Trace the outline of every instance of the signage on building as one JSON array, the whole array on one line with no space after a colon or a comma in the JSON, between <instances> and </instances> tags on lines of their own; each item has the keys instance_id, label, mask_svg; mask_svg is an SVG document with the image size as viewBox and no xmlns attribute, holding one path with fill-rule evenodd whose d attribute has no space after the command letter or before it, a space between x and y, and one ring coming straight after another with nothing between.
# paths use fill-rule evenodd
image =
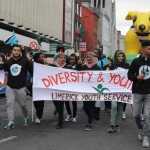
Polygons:
<instances>
[{"instance_id":1,"label":"signage on building","mask_svg":"<svg viewBox=\"0 0 150 150\"><path fill-rule=\"evenodd\" d=\"M79 42L79 51L86 51L86 42Z\"/></svg>"},{"instance_id":2,"label":"signage on building","mask_svg":"<svg viewBox=\"0 0 150 150\"><path fill-rule=\"evenodd\" d=\"M35 42L31 42L30 45L30 49L32 50L36 50L38 48L38 44Z\"/></svg>"}]
</instances>

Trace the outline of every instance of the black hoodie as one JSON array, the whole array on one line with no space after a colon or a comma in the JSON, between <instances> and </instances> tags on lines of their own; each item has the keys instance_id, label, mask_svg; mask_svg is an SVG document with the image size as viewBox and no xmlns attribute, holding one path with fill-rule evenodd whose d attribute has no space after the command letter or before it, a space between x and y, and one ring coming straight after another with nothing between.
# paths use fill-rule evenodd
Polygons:
<instances>
[{"instance_id":1,"label":"black hoodie","mask_svg":"<svg viewBox=\"0 0 150 150\"><path fill-rule=\"evenodd\" d=\"M117 50L115 53L114 58L114 62L111 67L110 70L116 70L114 69L118 70L118 68L120 68L129 69L129 65L130 64L126 63L126 57L125 53L121 50ZM124 58L122 62L119 62L118 59L118 55L121 54L122 54Z\"/></svg>"},{"instance_id":2,"label":"black hoodie","mask_svg":"<svg viewBox=\"0 0 150 150\"><path fill-rule=\"evenodd\" d=\"M3 65L0 65L0 70L3 70L8 71L8 81L7 85L11 87L12 88L19 89L25 87L26 87L26 81L27 71L29 71L33 76L33 66L32 64L28 59L20 57L18 60L15 60L12 58L4 63Z\"/></svg>"},{"instance_id":3,"label":"black hoodie","mask_svg":"<svg viewBox=\"0 0 150 150\"><path fill-rule=\"evenodd\" d=\"M134 59L132 62L128 72L128 79L132 81L133 81L132 89L132 93L143 94L150 94L150 61L145 59L143 56L139 56L139 57ZM145 75L145 79L140 81L140 84L139 81L137 78L137 77L139 74L143 74L144 71Z\"/></svg>"}]
</instances>

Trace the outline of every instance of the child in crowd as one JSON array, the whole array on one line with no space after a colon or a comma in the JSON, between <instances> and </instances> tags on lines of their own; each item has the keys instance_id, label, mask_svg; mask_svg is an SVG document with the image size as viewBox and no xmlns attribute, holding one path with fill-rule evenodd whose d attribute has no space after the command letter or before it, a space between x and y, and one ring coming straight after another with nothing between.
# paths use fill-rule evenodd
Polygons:
<instances>
[{"instance_id":1,"label":"child in crowd","mask_svg":"<svg viewBox=\"0 0 150 150\"><path fill-rule=\"evenodd\" d=\"M70 105L69 101L65 101L65 103L68 115L67 116L65 120L66 121L70 121L72 117L73 117L72 122L77 122L76 118L77 108L77 101L72 101L73 111L73 116L72 115L70 107ZM75 53L71 54L69 58L70 60L70 64L68 65L68 69L71 69L76 70L76 65L78 60L76 55L74 54Z\"/></svg>"},{"instance_id":2,"label":"child in crowd","mask_svg":"<svg viewBox=\"0 0 150 150\"><path fill-rule=\"evenodd\" d=\"M112 56L108 56L110 57L107 57L108 61L106 66L104 66L103 70L113 70L114 68L113 64L114 58ZM105 112L106 110L109 114L110 113L111 107L111 101L105 101Z\"/></svg>"},{"instance_id":3,"label":"child in crowd","mask_svg":"<svg viewBox=\"0 0 150 150\"><path fill-rule=\"evenodd\" d=\"M82 66L82 62L81 58L78 62L77 66L77 70L95 70L93 71L97 70L101 70L100 69L97 65L98 59L96 54L92 52L87 52L86 60L84 64ZM88 117L88 122L86 126L85 125L85 130L88 131L92 129L91 123L92 125L94 115L95 101L83 101L84 110Z\"/></svg>"},{"instance_id":4,"label":"child in crowd","mask_svg":"<svg viewBox=\"0 0 150 150\"><path fill-rule=\"evenodd\" d=\"M111 111L110 124L110 128L108 130L109 133L118 132L120 132L120 128L123 112L123 107L124 103L113 101L111 103ZM126 57L123 51L119 50L117 50L114 56L114 62L112 66L111 68L110 66L110 70L114 70L129 69L129 65L130 64L126 63ZM118 111L118 117L116 120L116 114ZM115 124L115 119L116 121L116 127Z\"/></svg>"}]
</instances>

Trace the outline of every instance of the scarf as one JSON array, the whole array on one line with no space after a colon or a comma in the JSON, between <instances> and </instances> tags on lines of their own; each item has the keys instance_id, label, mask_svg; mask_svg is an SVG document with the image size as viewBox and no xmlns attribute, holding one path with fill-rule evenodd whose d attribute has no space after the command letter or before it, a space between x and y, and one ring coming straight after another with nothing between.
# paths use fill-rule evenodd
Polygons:
<instances>
[{"instance_id":1,"label":"scarf","mask_svg":"<svg viewBox=\"0 0 150 150\"><path fill-rule=\"evenodd\" d=\"M92 58L92 60L90 64L88 63L87 58L84 64L85 65L89 68L91 68L98 63L98 59L96 55L94 55L96 54L92 52L88 52L87 55L87 56L91 56Z\"/></svg>"},{"instance_id":2,"label":"scarf","mask_svg":"<svg viewBox=\"0 0 150 150\"><path fill-rule=\"evenodd\" d=\"M61 53L56 53L54 57L54 64L58 67L63 68L66 64L66 62L62 63L61 63L60 59L61 57L65 57L65 55L62 51Z\"/></svg>"}]
</instances>

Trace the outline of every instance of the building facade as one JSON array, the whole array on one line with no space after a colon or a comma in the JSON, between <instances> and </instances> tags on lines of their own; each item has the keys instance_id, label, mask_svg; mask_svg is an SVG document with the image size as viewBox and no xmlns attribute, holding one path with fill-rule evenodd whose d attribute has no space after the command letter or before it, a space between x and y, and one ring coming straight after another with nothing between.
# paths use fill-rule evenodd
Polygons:
<instances>
[{"instance_id":1,"label":"building facade","mask_svg":"<svg viewBox=\"0 0 150 150\"><path fill-rule=\"evenodd\" d=\"M74 32L75 34L75 30L82 27L81 26L82 21L81 23L82 11L82 0L75 0L74 3L75 1L74 10ZM77 52L78 54L79 48L79 42L82 40L80 39L74 34L74 48L75 52Z\"/></svg>"},{"instance_id":2,"label":"building facade","mask_svg":"<svg viewBox=\"0 0 150 150\"><path fill-rule=\"evenodd\" d=\"M86 43L86 47L87 51L91 51L95 48L97 47L98 41L98 21L99 17L95 12L90 9L86 7L82 6L82 25L84 29L84 34L82 40L83 41L87 42Z\"/></svg>"},{"instance_id":3,"label":"building facade","mask_svg":"<svg viewBox=\"0 0 150 150\"><path fill-rule=\"evenodd\" d=\"M54 54L53 50L55 49L56 51L56 47L58 43L66 43L64 44L66 48L70 47L73 43L73 37L74 31L73 33L74 15L74 0L34 0L28 1L22 0L16 1L10 0L6 0L8 1L1 1L0 10L0 26L3 31L0 31L1 34L4 33L4 35L10 34L14 30L20 42L21 43L29 48L29 44L31 41L35 41L37 35L45 36L46 41L41 43L47 45L46 49L41 49L49 52L46 53ZM0 41L4 41L4 36L3 38L1 37ZM26 42L24 41L28 41L28 43Z\"/></svg>"}]
</instances>

